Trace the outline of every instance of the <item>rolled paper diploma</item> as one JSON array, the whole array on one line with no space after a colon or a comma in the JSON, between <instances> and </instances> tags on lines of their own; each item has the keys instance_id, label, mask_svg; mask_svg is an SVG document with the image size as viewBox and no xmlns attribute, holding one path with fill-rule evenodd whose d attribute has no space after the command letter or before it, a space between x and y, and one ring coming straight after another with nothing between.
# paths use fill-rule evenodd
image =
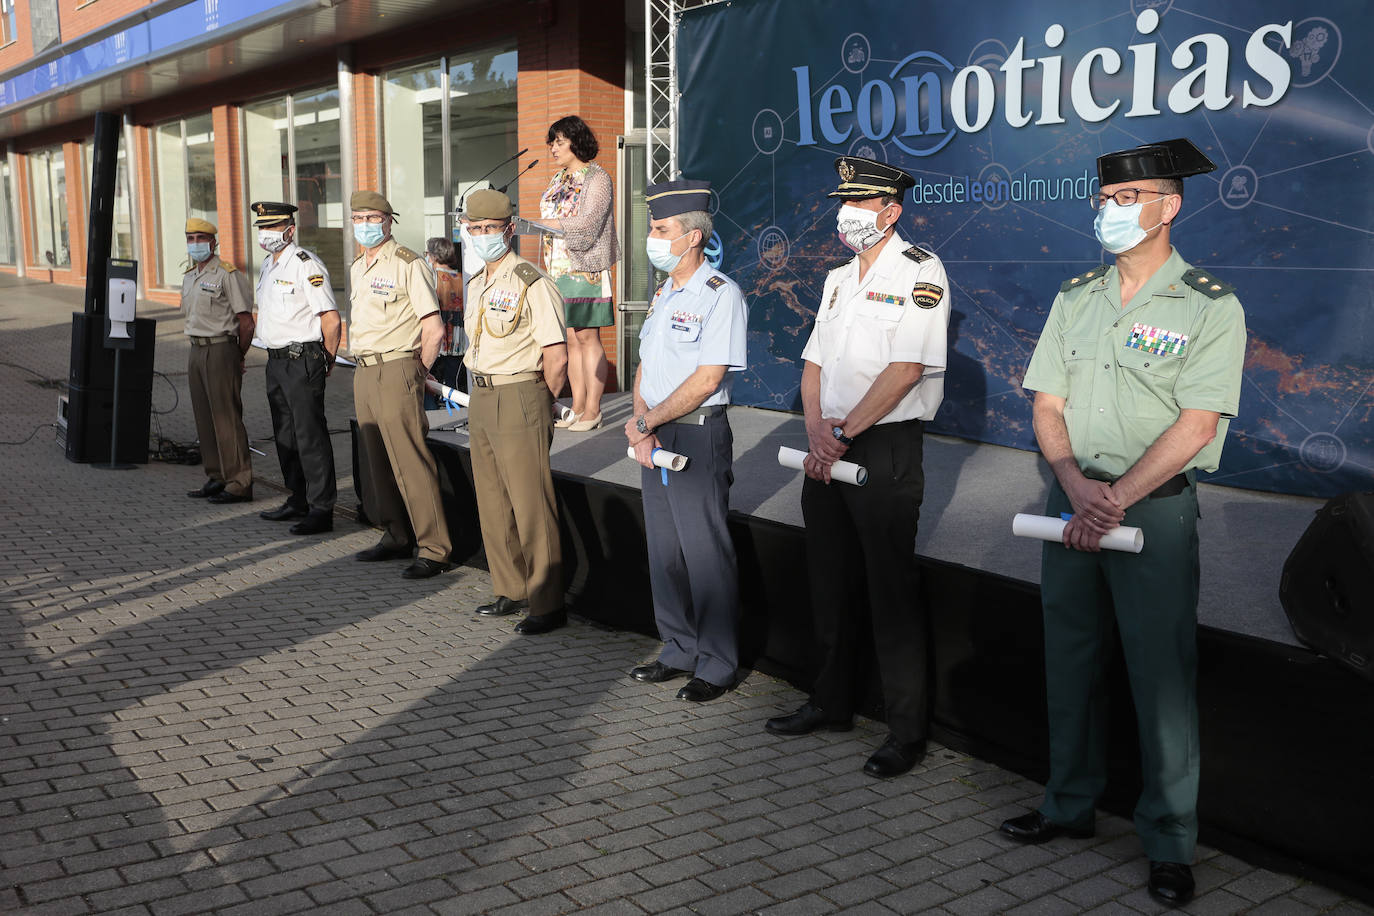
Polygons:
<instances>
[{"instance_id":1,"label":"rolled paper diploma","mask_svg":"<svg viewBox=\"0 0 1374 916\"><path fill-rule=\"evenodd\" d=\"M571 408L565 405L556 404L557 410L557 419L561 421L565 421L570 419L575 416Z\"/></svg>"},{"instance_id":2,"label":"rolled paper diploma","mask_svg":"<svg viewBox=\"0 0 1374 916\"><path fill-rule=\"evenodd\" d=\"M1035 538L1047 541L1062 542L1063 532L1068 522L1060 518L1018 513L1013 518L1012 531L1015 536ZM1118 526L1104 535L1100 542L1101 548L1125 552L1140 553L1143 548L1143 531L1137 527Z\"/></svg>"},{"instance_id":3,"label":"rolled paper diploma","mask_svg":"<svg viewBox=\"0 0 1374 916\"><path fill-rule=\"evenodd\" d=\"M427 389L433 393L461 407L467 407L469 403L469 397L466 393L442 384L436 381L427 379L425 383Z\"/></svg>"},{"instance_id":4,"label":"rolled paper diploma","mask_svg":"<svg viewBox=\"0 0 1374 916\"><path fill-rule=\"evenodd\" d=\"M676 472L684 470L690 462L688 456L668 451L662 448L654 448L651 454L651 459L656 467L662 468ZM627 447L627 457L636 460L635 447Z\"/></svg>"},{"instance_id":5,"label":"rolled paper diploma","mask_svg":"<svg viewBox=\"0 0 1374 916\"><path fill-rule=\"evenodd\" d=\"M863 466L847 461L836 461L830 468L832 479L845 483L858 486L865 486L868 476L868 471ZM798 470L803 469L803 461L809 452L786 447L781 445L778 452L778 462L782 466Z\"/></svg>"}]
</instances>

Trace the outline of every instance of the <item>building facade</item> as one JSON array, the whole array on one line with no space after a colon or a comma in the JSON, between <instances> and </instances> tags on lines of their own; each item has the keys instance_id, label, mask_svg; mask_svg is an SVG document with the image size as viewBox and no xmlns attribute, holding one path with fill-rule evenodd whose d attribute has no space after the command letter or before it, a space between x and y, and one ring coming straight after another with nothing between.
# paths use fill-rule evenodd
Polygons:
<instances>
[{"instance_id":1,"label":"building facade","mask_svg":"<svg viewBox=\"0 0 1374 916\"><path fill-rule=\"evenodd\" d=\"M7 151L0 163L0 270L59 284L84 285L94 120L97 110L121 114L113 255L139 261L141 295L174 304L186 264L183 221L195 215L218 224L221 256L251 270L261 260L247 205L255 199L285 200L297 205L300 242L323 257L342 304L353 247L346 203L353 189L374 188L385 193L399 213L397 240L421 252L429 236L454 237L454 209L471 186L506 187L523 215L538 218L538 200L552 172L544 139L549 124L568 113L586 119L602 144L597 160L617 182L617 224L626 258L615 271L617 302L634 304L645 299L642 102L643 11L637 0L40 0L0 0L0 130ZM609 354L625 379L620 343L638 333L634 318L602 333ZM527 238L521 252L535 257L538 245Z\"/></svg>"}]
</instances>

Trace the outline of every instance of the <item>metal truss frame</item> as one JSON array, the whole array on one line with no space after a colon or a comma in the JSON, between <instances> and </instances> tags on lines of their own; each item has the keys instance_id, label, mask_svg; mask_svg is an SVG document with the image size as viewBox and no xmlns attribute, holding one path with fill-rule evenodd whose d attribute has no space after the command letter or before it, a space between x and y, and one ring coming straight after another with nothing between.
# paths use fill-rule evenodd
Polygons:
<instances>
[{"instance_id":1,"label":"metal truss frame","mask_svg":"<svg viewBox=\"0 0 1374 916\"><path fill-rule=\"evenodd\" d=\"M726 0L645 0L646 82L645 102L647 184L651 184L672 179L678 176L678 106L679 94L676 52L676 40L679 15L685 10L711 5Z\"/></svg>"}]
</instances>

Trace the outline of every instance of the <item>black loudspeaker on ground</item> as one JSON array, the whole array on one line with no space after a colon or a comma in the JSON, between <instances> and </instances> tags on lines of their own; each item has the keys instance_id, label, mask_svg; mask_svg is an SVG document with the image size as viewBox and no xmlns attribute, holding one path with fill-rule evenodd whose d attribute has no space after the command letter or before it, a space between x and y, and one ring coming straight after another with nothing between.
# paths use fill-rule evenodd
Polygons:
<instances>
[{"instance_id":1,"label":"black loudspeaker on ground","mask_svg":"<svg viewBox=\"0 0 1374 916\"><path fill-rule=\"evenodd\" d=\"M1331 499L1320 511L1285 561L1280 588L1280 599L1296 636L1302 643L1345 664L1368 679L1374 680L1374 493L1352 493Z\"/></svg>"}]
</instances>

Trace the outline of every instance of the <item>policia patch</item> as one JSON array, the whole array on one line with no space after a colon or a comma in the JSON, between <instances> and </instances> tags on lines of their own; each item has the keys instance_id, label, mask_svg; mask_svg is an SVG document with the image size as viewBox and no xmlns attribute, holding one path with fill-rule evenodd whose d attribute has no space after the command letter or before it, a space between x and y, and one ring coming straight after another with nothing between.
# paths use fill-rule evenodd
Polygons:
<instances>
[{"instance_id":1,"label":"policia patch","mask_svg":"<svg viewBox=\"0 0 1374 916\"><path fill-rule=\"evenodd\" d=\"M911 295L912 302L922 309L930 309L938 305L943 295L943 289L936 285L922 282L914 284Z\"/></svg>"}]
</instances>

